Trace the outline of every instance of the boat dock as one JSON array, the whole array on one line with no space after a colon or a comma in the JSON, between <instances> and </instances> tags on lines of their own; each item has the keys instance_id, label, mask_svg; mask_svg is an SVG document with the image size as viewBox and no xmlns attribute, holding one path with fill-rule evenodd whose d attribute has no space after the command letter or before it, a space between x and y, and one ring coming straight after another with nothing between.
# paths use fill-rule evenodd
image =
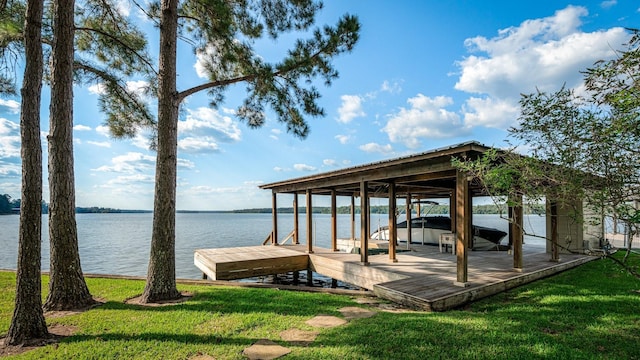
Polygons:
<instances>
[{"instance_id":1,"label":"boat dock","mask_svg":"<svg viewBox=\"0 0 640 360\"><path fill-rule=\"evenodd\" d=\"M555 274L598 258L581 254L563 254L558 261L550 262L550 255L543 251L528 251L525 246L524 268L514 270L512 256L506 252L496 251L473 251L468 254L468 282L461 286L456 283L456 257L449 252L440 252L438 246L422 245L412 245L410 251L398 252L396 262L390 262L387 254L369 255L369 265L362 264L359 255L315 247L313 253L308 253L306 245L261 246L195 250L194 264L212 280L227 280L284 273L290 271L312 270L319 274L364 288L385 299L408 306L430 311L443 311L455 308L476 300Z\"/></svg>"}]
</instances>

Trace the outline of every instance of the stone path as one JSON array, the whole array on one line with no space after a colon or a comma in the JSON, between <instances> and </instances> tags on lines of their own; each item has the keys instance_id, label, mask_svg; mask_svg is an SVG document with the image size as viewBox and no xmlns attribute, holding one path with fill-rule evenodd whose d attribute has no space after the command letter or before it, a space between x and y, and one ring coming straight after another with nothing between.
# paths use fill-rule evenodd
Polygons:
<instances>
[{"instance_id":1,"label":"stone path","mask_svg":"<svg viewBox=\"0 0 640 360\"><path fill-rule=\"evenodd\" d=\"M356 319L366 318L374 316L377 312L368 309L357 307L345 307L338 310L344 318L327 315L318 315L305 322L310 326L318 328L328 328L345 325L349 320ZM244 349L243 355L250 359L275 359L287 355L292 350L267 339L260 339L251 346ZM307 331L293 328L280 333L281 339L292 345L299 346L307 346L314 342L319 333L318 331Z\"/></svg>"}]
</instances>

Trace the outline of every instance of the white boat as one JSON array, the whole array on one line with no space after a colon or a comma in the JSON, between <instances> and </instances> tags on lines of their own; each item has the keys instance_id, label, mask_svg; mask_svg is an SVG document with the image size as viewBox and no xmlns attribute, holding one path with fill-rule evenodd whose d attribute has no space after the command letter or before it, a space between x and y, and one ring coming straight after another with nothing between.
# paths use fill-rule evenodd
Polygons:
<instances>
[{"instance_id":1,"label":"white boat","mask_svg":"<svg viewBox=\"0 0 640 360\"><path fill-rule=\"evenodd\" d=\"M451 233L451 218L447 216L422 216L411 219L411 243L439 245L440 234L445 233ZM501 250L507 247L500 244L503 238L507 236L506 232L496 229L473 225L473 239L470 248L474 250ZM396 225L398 242L408 242L407 222L406 220ZM371 240L389 240L389 231L388 226L382 226L371 235Z\"/></svg>"}]
</instances>

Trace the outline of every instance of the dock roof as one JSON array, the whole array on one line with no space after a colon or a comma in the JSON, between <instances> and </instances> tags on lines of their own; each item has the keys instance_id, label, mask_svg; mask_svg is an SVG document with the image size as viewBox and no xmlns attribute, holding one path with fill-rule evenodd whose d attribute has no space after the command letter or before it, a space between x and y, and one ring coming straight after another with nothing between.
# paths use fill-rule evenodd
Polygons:
<instances>
[{"instance_id":1,"label":"dock roof","mask_svg":"<svg viewBox=\"0 0 640 360\"><path fill-rule=\"evenodd\" d=\"M338 195L349 196L359 193L362 181L367 182L371 197L386 197L389 184L395 183L398 195L410 194L415 198L430 198L447 197L455 188L456 170L451 163L452 158L476 159L491 148L476 141L470 141L459 144L402 157L365 164L327 172L261 185L260 189L269 189L277 193L302 193L310 189L314 194L329 194L334 189ZM476 195L482 191L481 187L471 187Z\"/></svg>"}]
</instances>

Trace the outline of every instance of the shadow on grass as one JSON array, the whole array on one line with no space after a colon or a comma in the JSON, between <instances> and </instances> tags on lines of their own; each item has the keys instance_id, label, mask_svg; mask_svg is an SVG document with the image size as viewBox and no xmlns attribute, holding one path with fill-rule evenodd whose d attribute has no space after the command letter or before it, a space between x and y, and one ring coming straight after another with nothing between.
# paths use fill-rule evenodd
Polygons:
<instances>
[{"instance_id":1,"label":"shadow on grass","mask_svg":"<svg viewBox=\"0 0 640 360\"><path fill-rule=\"evenodd\" d=\"M148 306L110 301L103 304L99 309L108 310L136 310L152 312L190 311L203 312L238 313L242 314L257 313L272 313L280 315L307 316L313 316L319 313L337 313L338 308L346 306L352 306L353 302L347 297L328 294L318 294L270 289L206 288L208 289L188 289L194 296L183 302L162 306Z\"/></svg>"}]
</instances>

